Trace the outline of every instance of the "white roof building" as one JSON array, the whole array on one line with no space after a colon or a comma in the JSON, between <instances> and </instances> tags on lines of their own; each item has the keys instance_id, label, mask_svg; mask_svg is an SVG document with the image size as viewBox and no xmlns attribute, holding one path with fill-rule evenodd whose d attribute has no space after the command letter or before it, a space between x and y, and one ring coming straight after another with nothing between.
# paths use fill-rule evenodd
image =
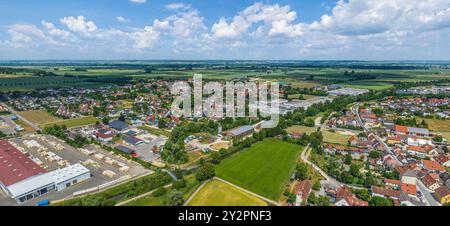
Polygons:
<instances>
[{"instance_id":1,"label":"white roof building","mask_svg":"<svg viewBox=\"0 0 450 226\"><path fill-rule=\"evenodd\" d=\"M89 169L78 163L64 168L42 174L37 175L8 186L7 189L10 194L12 198L16 199L20 203L21 203L27 200L38 197L50 191L55 189L59 191L64 189L70 186L85 180L89 179L91 177Z\"/></svg>"}]
</instances>

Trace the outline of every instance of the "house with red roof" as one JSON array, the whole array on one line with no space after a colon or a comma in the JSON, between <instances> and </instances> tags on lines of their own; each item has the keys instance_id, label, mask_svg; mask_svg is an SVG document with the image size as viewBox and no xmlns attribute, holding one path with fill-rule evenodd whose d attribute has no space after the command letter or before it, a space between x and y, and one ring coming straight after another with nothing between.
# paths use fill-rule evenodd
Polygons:
<instances>
[{"instance_id":1,"label":"house with red roof","mask_svg":"<svg viewBox=\"0 0 450 226\"><path fill-rule=\"evenodd\" d=\"M417 188L415 184L402 183L401 186L401 191L405 194L412 197L416 197L417 195Z\"/></svg>"},{"instance_id":2,"label":"house with red roof","mask_svg":"<svg viewBox=\"0 0 450 226\"><path fill-rule=\"evenodd\" d=\"M420 128L404 126L400 125L395 125L394 130L396 134L403 135L408 135L424 137L428 137L430 134L429 130L424 128Z\"/></svg>"},{"instance_id":3,"label":"house with red roof","mask_svg":"<svg viewBox=\"0 0 450 226\"><path fill-rule=\"evenodd\" d=\"M436 157L435 158L436 161L442 165L446 167L450 167L450 158L447 156L443 154L440 155Z\"/></svg>"},{"instance_id":4,"label":"house with red roof","mask_svg":"<svg viewBox=\"0 0 450 226\"><path fill-rule=\"evenodd\" d=\"M368 206L368 202L361 200L355 197L352 193L350 189L346 186L342 186L338 188L336 192L336 199L335 206Z\"/></svg>"},{"instance_id":5,"label":"house with red roof","mask_svg":"<svg viewBox=\"0 0 450 226\"><path fill-rule=\"evenodd\" d=\"M433 191L440 187L440 182L439 177L437 180L432 176L430 174L426 174L421 180L424 185L430 190Z\"/></svg>"},{"instance_id":6,"label":"house with red roof","mask_svg":"<svg viewBox=\"0 0 450 226\"><path fill-rule=\"evenodd\" d=\"M430 172L440 173L445 172L445 168L442 165L435 161L429 160L422 160L422 167L426 170Z\"/></svg>"},{"instance_id":7,"label":"house with red roof","mask_svg":"<svg viewBox=\"0 0 450 226\"><path fill-rule=\"evenodd\" d=\"M296 199L295 206L300 206L302 202L306 202L309 195L310 194L312 185L311 186L311 181L307 180L303 180L296 184L295 191Z\"/></svg>"}]
</instances>

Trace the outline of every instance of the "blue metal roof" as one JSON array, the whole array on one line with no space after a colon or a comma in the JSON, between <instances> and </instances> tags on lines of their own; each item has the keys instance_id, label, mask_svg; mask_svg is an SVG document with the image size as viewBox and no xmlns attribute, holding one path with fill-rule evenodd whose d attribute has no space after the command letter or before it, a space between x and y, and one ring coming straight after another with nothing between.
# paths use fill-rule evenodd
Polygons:
<instances>
[{"instance_id":1,"label":"blue metal roof","mask_svg":"<svg viewBox=\"0 0 450 226\"><path fill-rule=\"evenodd\" d=\"M117 148L118 150L128 154L135 154L135 151L127 147L120 145L116 146L116 150Z\"/></svg>"},{"instance_id":2,"label":"blue metal roof","mask_svg":"<svg viewBox=\"0 0 450 226\"><path fill-rule=\"evenodd\" d=\"M124 136L123 139L125 141L128 143L133 144L131 145L136 145L142 142L144 142L144 141L133 136Z\"/></svg>"},{"instance_id":3,"label":"blue metal roof","mask_svg":"<svg viewBox=\"0 0 450 226\"><path fill-rule=\"evenodd\" d=\"M125 122L117 120L115 120L113 121L108 124L109 126L109 127L119 130L124 130L128 128L128 124Z\"/></svg>"},{"instance_id":4,"label":"blue metal roof","mask_svg":"<svg viewBox=\"0 0 450 226\"><path fill-rule=\"evenodd\" d=\"M253 126L249 125L244 125L246 126L242 126L231 130L229 132L236 136L238 136L245 133L253 130L254 129Z\"/></svg>"}]
</instances>

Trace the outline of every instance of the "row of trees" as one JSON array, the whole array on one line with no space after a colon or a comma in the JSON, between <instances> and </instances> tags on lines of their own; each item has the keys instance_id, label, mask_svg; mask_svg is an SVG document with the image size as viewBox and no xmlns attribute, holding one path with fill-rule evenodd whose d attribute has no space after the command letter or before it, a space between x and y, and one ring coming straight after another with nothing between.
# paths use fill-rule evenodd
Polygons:
<instances>
[{"instance_id":1,"label":"row of trees","mask_svg":"<svg viewBox=\"0 0 450 226\"><path fill-rule=\"evenodd\" d=\"M70 145L76 148L80 148L90 143L90 141L86 138L79 134L76 134L73 138L69 138L67 134L67 127L64 125L55 125L51 126L48 126L44 128L43 133L52 135L62 140L63 140Z\"/></svg>"}]
</instances>

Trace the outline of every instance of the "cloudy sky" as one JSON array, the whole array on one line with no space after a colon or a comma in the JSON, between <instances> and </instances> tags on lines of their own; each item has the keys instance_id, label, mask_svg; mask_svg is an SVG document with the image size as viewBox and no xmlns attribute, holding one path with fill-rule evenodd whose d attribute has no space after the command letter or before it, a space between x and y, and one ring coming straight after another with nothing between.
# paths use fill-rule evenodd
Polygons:
<instances>
[{"instance_id":1,"label":"cloudy sky","mask_svg":"<svg viewBox=\"0 0 450 226\"><path fill-rule=\"evenodd\" d=\"M0 0L0 60L29 59L202 59L309 60L323 59L338 60L450 60L450 0L263 0L259 1L239 0L186 0L182 1L150 0Z\"/></svg>"}]
</instances>

